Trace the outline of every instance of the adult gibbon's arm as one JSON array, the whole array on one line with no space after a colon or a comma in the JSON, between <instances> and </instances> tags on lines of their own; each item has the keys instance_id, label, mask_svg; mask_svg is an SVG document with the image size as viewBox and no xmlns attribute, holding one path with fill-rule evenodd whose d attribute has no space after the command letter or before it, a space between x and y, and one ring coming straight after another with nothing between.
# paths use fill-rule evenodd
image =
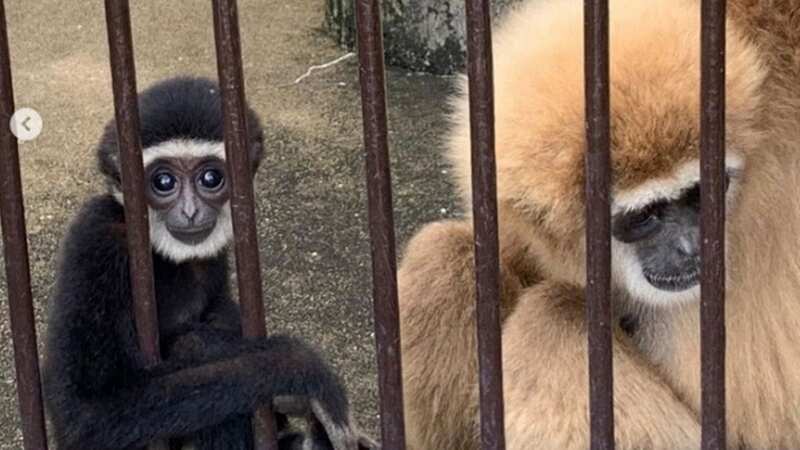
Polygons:
<instances>
[{"instance_id":1,"label":"adult gibbon's arm","mask_svg":"<svg viewBox=\"0 0 800 450\"><path fill-rule=\"evenodd\" d=\"M588 378L588 347L584 304L582 290L574 286L547 281L522 291L514 312L504 324L503 338L504 386L506 414L506 437L508 450L523 450L535 448L584 449L589 447ZM698 448L700 444L700 426L695 414L677 398L617 328L613 345L614 365L615 438L618 449L679 449Z\"/></svg>"},{"instance_id":2,"label":"adult gibbon's arm","mask_svg":"<svg viewBox=\"0 0 800 450\"><path fill-rule=\"evenodd\" d=\"M478 395L472 226L468 223L451 221L431 224L422 229L409 243L399 271L405 400L409 447L415 450L432 448L468 450L478 449ZM534 262L526 258L526 249L507 228L501 230L501 277L507 444L509 449L550 448L586 448L588 444L587 342L583 299L580 290L538 279ZM693 412L676 398L669 388L639 356L627 339L620 335L615 340L615 378L618 424L617 435L620 448L693 448L699 444L699 425Z\"/></svg>"},{"instance_id":3,"label":"adult gibbon's arm","mask_svg":"<svg viewBox=\"0 0 800 450\"><path fill-rule=\"evenodd\" d=\"M473 434L477 416L477 354L476 345L474 251L472 224L467 221L445 221L427 225L416 234L408 244L398 272L402 345L405 413L409 448L414 450L437 449L471 450L477 447ZM524 245L510 242L511 236L501 235L501 287L504 317L512 307L512 303L522 285Z\"/></svg>"},{"instance_id":4,"label":"adult gibbon's arm","mask_svg":"<svg viewBox=\"0 0 800 450\"><path fill-rule=\"evenodd\" d=\"M310 347L297 340L286 337L271 337L258 343L258 351L225 358L205 364L185 359L167 362L147 370L140 361L131 309L131 298L123 221L118 208L109 208L110 197L100 197L89 202L71 228L64 246L48 331L48 352L44 375L47 400L59 447L68 450L83 448L134 448L157 439L187 435L253 411L258 405L270 402L276 395L303 395L319 400L337 423L348 423L348 406L346 396L338 378Z\"/></svg>"}]
</instances>

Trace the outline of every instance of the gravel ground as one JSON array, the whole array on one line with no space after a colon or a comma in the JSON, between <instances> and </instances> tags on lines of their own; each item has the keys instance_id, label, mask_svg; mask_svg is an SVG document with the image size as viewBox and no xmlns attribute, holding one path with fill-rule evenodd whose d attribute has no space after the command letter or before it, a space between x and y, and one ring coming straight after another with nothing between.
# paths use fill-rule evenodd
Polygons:
<instances>
[{"instance_id":1,"label":"gravel ground","mask_svg":"<svg viewBox=\"0 0 800 450\"><path fill-rule=\"evenodd\" d=\"M333 60L344 54L322 30L323 0L245 0L239 2L248 100L265 121L269 142L266 160L256 181L257 209L269 330L293 332L317 344L343 375L350 391L358 421L374 435L378 432L376 372L372 326L371 285L359 95L355 57L312 75L298 84L291 83L311 66ZM35 107L44 119L44 131L38 139L20 146L26 200L34 299L40 335L47 315L46 300L53 284L54 262L60 240L70 217L84 199L104 188L94 168L93 147L103 126L113 113L102 2L71 2L68 8L56 0L6 1L17 106ZM389 80L395 216L400 246L421 223L456 214L454 199L439 152L445 98L454 80L390 71ZM132 3L139 88L165 77L180 74L216 76L211 16L208 1L156 1ZM0 308L0 450L21 448L7 307ZM7 301L4 268L0 273L0 300Z\"/></svg>"}]
</instances>

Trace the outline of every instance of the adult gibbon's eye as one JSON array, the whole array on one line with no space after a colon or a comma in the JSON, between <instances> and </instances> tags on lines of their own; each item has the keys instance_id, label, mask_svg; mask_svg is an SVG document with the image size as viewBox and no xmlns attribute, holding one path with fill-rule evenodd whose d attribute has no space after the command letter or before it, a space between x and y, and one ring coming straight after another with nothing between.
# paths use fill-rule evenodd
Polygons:
<instances>
[{"instance_id":1,"label":"adult gibbon's eye","mask_svg":"<svg viewBox=\"0 0 800 450\"><path fill-rule=\"evenodd\" d=\"M694 187L687 191L683 198L685 198L687 203L696 207L700 208L700 186L699 181ZM729 189L731 184L731 175L726 172L724 180L724 190L726 193Z\"/></svg>"},{"instance_id":2,"label":"adult gibbon's eye","mask_svg":"<svg viewBox=\"0 0 800 450\"><path fill-rule=\"evenodd\" d=\"M685 195L686 200L688 204L693 205L699 207L700 201L700 185L698 184L688 191Z\"/></svg>"},{"instance_id":3,"label":"adult gibbon's eye","mask_svg":"<svg viewBox=\"0 0 800 450\"><path fill-rule=\"evenodd\" d=\"M153 176L152 181L152 186L156 192L162 195L166 195L172 193L175 189L177 184L177 180L175 176L167 172L158 172Z\"/></svg>"},{"instance_id":4,"label":"adult gibbon's eye","mask_svg":"<svg viewBox=\"0 0 800 450\"><path fill-rule=\"evenodd\" d=\"M648 207L640 211L632 212L618 217L614 220L612 232L615 237L622 242L631 243L636 242L651 237L654 233L658 231L661 225L661 209L665 205L661 204L656 204Z\"/></svg>"},{"instance_id":5,"label":"adult gibbon's eye","mask_svg":"<svg viewBox=\"0 0 800 450\"><path fill-rule=\"evenodd\" d=\"M648 229L655 225L658 219L657 215L652 211L650 209L637 213L631 216L628 221L628 227L631 231L635 231L644 230Z\"/></svg>"},{"instance_id":6,"label":"adult gibbon's eye","mask_svg":"<svg viewBox=\"0 0 800 450\"><path fill-rule=\"evenodd\" d=\"M211 190L217 190L221 188L224 181L224 177L221 171L214 169L206 169L200 176L199 181L200 185L206 189Z\"/></svg>"}]
</instances>

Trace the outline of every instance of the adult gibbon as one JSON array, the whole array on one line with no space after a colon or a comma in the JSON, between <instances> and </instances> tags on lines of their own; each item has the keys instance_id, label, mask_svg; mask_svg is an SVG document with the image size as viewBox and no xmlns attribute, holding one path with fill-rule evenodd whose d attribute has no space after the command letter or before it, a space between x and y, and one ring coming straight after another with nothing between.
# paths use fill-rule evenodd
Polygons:
<instances>
[{"instance_id":1,"label":"adult gibbon","mask_svg":"<svg viewBox=\"0 0 800 450\"><path fill-rule=\"evenodd\" d=\"M617 448L696 448L700 446L699 231L699 157L700 3L695 0L611 0L610 8L613 295L617 325L614 334L615 428ZM587 340L583 292L585 284L584 211L584 106L582 1L530 1L509 17L495 35L496 144L500 234L502 324L506 437L508 449L588 448ZM727 317L727 396L728 444L733 448L800 448L800 211L800 0L731 0L727 33ZM406 418L411 449L478 449L478 401L472 225L469 219L437 222L423 227L408 244L399 271ZM447 153L467 211L470 207L470 147L466 85L456 99Z\"/></svg>"},{"instance_id":2,"label":"adult gibbon","mask_svg":"<svg viewBox=\"0 0 800 450\"><path fill-rule=\"evenodd\" d=\"M162 363L146 368L138 350L132 304L124 211L122 203L118 145L113 121L108 125L97 149L100 170L109 186L109 192L89 200L78 214L65 237L55 291L50 304L44 373L44 388L55 440L60 450L140 448L155 440L169 440L173 448L188 445L197 450L250 450L253 440L249 417L256 408L275 403L279 411L294 415L315 415L321 422L311 421L311 433L281 433L280 449L330 449L332 440L336 449L373 445L351 431L347 394L337 374L307 343L285 335L253 340L242 338L239 310L230 293L226 248L232 237L229 184L226 170L220 95L216 84L207 79L177 78L160 82L139 95L143 160L147 179L145 196L148 203ZM259 118L248 107L249 149L254 173L262 159L264 139Z\"/></svg>"}]
</instances>

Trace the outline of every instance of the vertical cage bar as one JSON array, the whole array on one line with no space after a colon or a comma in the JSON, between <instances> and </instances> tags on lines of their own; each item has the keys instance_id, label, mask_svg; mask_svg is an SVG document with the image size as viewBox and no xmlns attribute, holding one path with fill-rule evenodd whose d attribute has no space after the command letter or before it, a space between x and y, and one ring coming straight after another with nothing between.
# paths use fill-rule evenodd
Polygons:
<instances>
[{"instance_id":1,"label":"vertical cage bar","mask_svg":"<svg viewBox=\"0 0 800 450\"><path fill-rule=\"evenodd\" d=\"M477 303L476 313L480 387L480 417L482 450L501 450L505 448L503 389L499 295L499 248L496 185L494 113L493 72L490 1L486 0L466 0L468 69L471 139L471 154Z\"/></svg>"},{"instance_id":2,"label":"vertical cage bar","mask_svg":"<svg viewBox=\"0 0 800 450\"><path fill-rule=\"evenodd\" d=\"M405 448L405 428L404 423L398 299L396 267L396 254L387 130L387 113L383 40L379 0L356 0L356 11L364 139L366 151L366 171L368 195L369 226L371 245L375 329L379 382L382 446L389 450L401 450Z\"/></svg>"},{"instance_id":3,"label":"vertical cage bar","mask_svg":"<svg viewBox=\"0 0 800 450\"><path fill-rule=\"evenodd\" d=\"M158 342L159 338L152 272L152 254L150 249L148 213L144 192L144 179L133 49L128 1L124 0L105 0L106 11L117 136L120 149L122 185L125 202L125 218L130 256L130 273L134 302L134 308L140 348L150 364L158 363L160 356Z\"/></svg>"},{"instance_id":4,"label":"vertical cage bar","mask_svg":"<svg viewBox=\"0 0 800 450\"><path fill-rule=\"evenodd\" d=\"M726 449L725 396L725 262L724 245L725 221L725 28L726 0L702 0L701 23L701 184L701 317L702 449Z\"/></svg>"},{"instance_id":5,"label":"vertical cage bar","mask_svg":"<svg viewBox=\"0 0 800 450\"><path fill-rule=\"evenodd\" d=\"M47 446L37 350L37 344L31 287L27 241L17 140L11 133L9 124L15 108L14 104L9 46L4 1L0 0L0 218L2 222L3 239L12 336L15 360L17 389L24 448L28 450L46 450Z\"/></svg>"},{"instance_id":6,"label":"vertical cage bar","mask_svg":"<svg viewBox=\"0 0 800 450\"><path fill-rule=\"evenodd\" d=\"M214 31L219 82L221 93L226 157L231 183L232 196L231 200L232 218L235 240L236 267L242 318L243 334L247 337L261 337L266 335L266 329L256 220L255 216L252 165L250 160L240 36L237 4L236 0L213 0ZM276 428L273 415L267 406L256 412L260 426L256 426L256 449L277 450Z\"/></svg>"},{"instance_id":7,"label":"vertical cage bar","mask_svg":"<svg viewBox=\"0 0 800 450\"><path fill-rule=\"evenodd\" d=\"M121 160L121 174L129 257L129 270L133 299L133 306L139 346L147 364L154 365L160 361L159 334L153 277L153 264L149 236L148 209L144 194L144 181L135 67L131 29L129 5L127 0L105 0L105 8L115 113L115 121ZM165 442L155 442L148 447L152 450L167 448Z\"/></svg>"},{"instance_id":8,"label":"vertical cage bar","mask_svg":"<svg viewBox=\"0 0 800 450\"><path fill-rule=\"evenodd\" d=\"M254 204L254 191L252 181L252 166L250 162L240 38L236 0L213 0L218 73L222 102L226 156L230 171L233 195L231 201L235 239L236 261L240 300L242 308L244 333L249 337L257 337L266 335L266 330Z\"/></svg>"},{"instance_id":9,"label":"vertical cage bar","mask_svg":"<svg viewBox=\"0 0 800 450\"><path fill-rule=\"evenodd\" d=\"M610 129L608 0L584 0L585 94L586 135L587 143L585 162L587 280L586 289L586 303L588 327L590 425L591 448L609 450L614 448L613 387L612 354L612 309L610 291L611 282L610 213L609 194L611 176L610 172Z\"/></svg>"}]
</instances>

